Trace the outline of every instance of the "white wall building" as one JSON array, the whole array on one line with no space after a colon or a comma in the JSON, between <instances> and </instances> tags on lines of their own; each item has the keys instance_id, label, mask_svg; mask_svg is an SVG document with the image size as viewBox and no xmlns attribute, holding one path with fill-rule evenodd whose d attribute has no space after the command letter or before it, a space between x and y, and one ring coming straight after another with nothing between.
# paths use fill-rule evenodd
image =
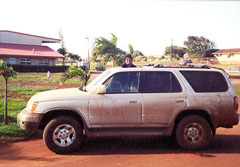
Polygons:
<instances>
[{"instance_id":1,"label":"white wall building","mask_svg":"<svg viewBox=\"0 0 240 167\"><path fill-rule=\"evenodd\" d=\"M16 32L5 30L0 30L0 59L4 59L5 60L7 64L31 65L41 65L54 66L55 64L55 60L59 58L64 59L64 56L55 51L47 46L42 46L43 43L58 43L62 40L34 35Z\"/></svg>"},{"instance_id":2,"label":"white wall building","mask_svg":"<svg viewBox=\"0 0 240 167\"><path fill-rule=\"evenodd\" d=\"M222 64L240 64L240 48L236 48L234 49L224 49L218 50L218 51L213 53L221 65Z\"/></svg>"}]
</instances>

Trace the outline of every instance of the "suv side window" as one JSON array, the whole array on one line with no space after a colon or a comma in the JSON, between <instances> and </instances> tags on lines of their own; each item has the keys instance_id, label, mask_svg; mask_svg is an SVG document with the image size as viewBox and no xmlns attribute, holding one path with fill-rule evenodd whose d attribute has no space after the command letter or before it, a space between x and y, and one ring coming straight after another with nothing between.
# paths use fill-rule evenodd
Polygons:
<instances>
[{"instance_id":1,"label":"suv side window","mask_svg":"<svg viewBox=\"0 0 240 167\"><path fill-rule=\"evenodd\" d=\"M225 92L228 90L228 86L226 81L222 74L220 72L212 71L180 71L189 83L196 93L197 92Z\"/></svg>"},{"instance_id":2,"label":"suv side window","mask_svg":"<svg viewBox=\"0 0 240 167\"><path fill-rule=\"evenodd\" d=\"M139 87L139 76L140 76L139 72L123 72L115 74L105 81L104 85L106 86L106 93L138 93Z\"/></svg>"},{"instance_id":3,"label":"suv side window","mask_svg":"<svg viewBox=\"0 0 240 167\"><path fill-rule=\"evenodd\" d=\"M144 73L144 77L141 80L141 92L144 93L163 93L178 92L182 92L182 89L179 82L173 73L164 71L151 71L147 72L142 72Z\"/></svg>"}]
</instances>

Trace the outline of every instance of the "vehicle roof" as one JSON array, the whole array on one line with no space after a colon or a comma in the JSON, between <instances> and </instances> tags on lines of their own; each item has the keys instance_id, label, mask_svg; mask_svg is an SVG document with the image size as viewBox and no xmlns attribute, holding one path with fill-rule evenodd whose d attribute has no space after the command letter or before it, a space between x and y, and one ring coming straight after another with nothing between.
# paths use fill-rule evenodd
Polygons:
<instances>
[{"instance_id":1,"label":"vehicle roof","mask_svg":"<svg viewBox=\"0 0 240 167\"><path fill-rule=\"evenodd\" d=\"M221 72L219 71L224 71L224 70L219 68L206 66L200 67L195 67L189 66L191 67L183 66L185 67L179 66L168 66L156 67L152 66L149 66L145 67L134 67L128 68L118 67L107 69L110 71L115 72L132 71L190 71L188 70L193 71L216 71Z\"/></svg>"}]
</instances>

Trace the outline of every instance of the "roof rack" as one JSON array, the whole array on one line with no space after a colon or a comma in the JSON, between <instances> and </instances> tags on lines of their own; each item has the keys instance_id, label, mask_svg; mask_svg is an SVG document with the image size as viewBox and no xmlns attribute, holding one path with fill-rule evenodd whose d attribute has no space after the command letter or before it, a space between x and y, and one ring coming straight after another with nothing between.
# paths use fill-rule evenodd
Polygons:
<instances>
[{"instance_id":1,"label":"roof rack","mask_svg":"<svg viewBox=\"0 0 240 167\"><path fill-rule=\"evenodd\" d=\"M197 64L194 65L190 64L192 65L184 66L166 66L162 64L158 64L152 68L187 68L202 69L216 69L221 70L226 73L226 71L224 69L216 67L214 67L206 65L195 65Z\"/></svg>"},{"instance_id":2,"label":"roof rack","mask_svg":"<svg viewBox=\"0 0 240 167\"><path fill-rule=\"evenodd\" d=\"M193 64L186 66L166 66L162 64L156 64L158 65L154 66L154 68L195 68L204 69L208 69L213 68L207 65L191 65ZM217 69L216 66L215 68Z\"/></svg>"},{"instance_id":3,"label":"roof rack","mask_svg":"<svg viewBox=\"0 0 240 167\"><path fill-rule=\"evenodd\" d=\"M226 74L226 71L222 68L216 67L212 67L210 68L217 69L224 71Z\"/></svg>"}]
</instances>

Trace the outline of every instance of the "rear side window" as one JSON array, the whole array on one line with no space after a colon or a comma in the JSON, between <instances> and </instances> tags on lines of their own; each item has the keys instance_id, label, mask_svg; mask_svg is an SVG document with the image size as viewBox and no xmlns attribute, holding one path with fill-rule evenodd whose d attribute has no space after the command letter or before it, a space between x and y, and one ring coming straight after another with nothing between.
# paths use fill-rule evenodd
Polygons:
<instances>
[{"instance_id":1,"label":"rear side window","mask_svg":"<svg viewBox=\"0 0 240 167\"><path fill-rule=\"evenodd\" d=\"M178 92L182 92L182 89L177 79L172 72L165 72L160 71L162 72L144 72L144 74L142 78L141 79L141 86L140 91L143 93L163 93Z\"/></svg>"},{"instance_id":2,"label":"rear side window","mask_svg":"<svg viewBox=\"0 0 240 167\"><path fill-rule=\"evenodd\" d=\"M213 71L180 71L189 83L195 92L225 92L228 90L228 86L226 81L224 77L221 73Z\"/></svg>"}]
</instances>

